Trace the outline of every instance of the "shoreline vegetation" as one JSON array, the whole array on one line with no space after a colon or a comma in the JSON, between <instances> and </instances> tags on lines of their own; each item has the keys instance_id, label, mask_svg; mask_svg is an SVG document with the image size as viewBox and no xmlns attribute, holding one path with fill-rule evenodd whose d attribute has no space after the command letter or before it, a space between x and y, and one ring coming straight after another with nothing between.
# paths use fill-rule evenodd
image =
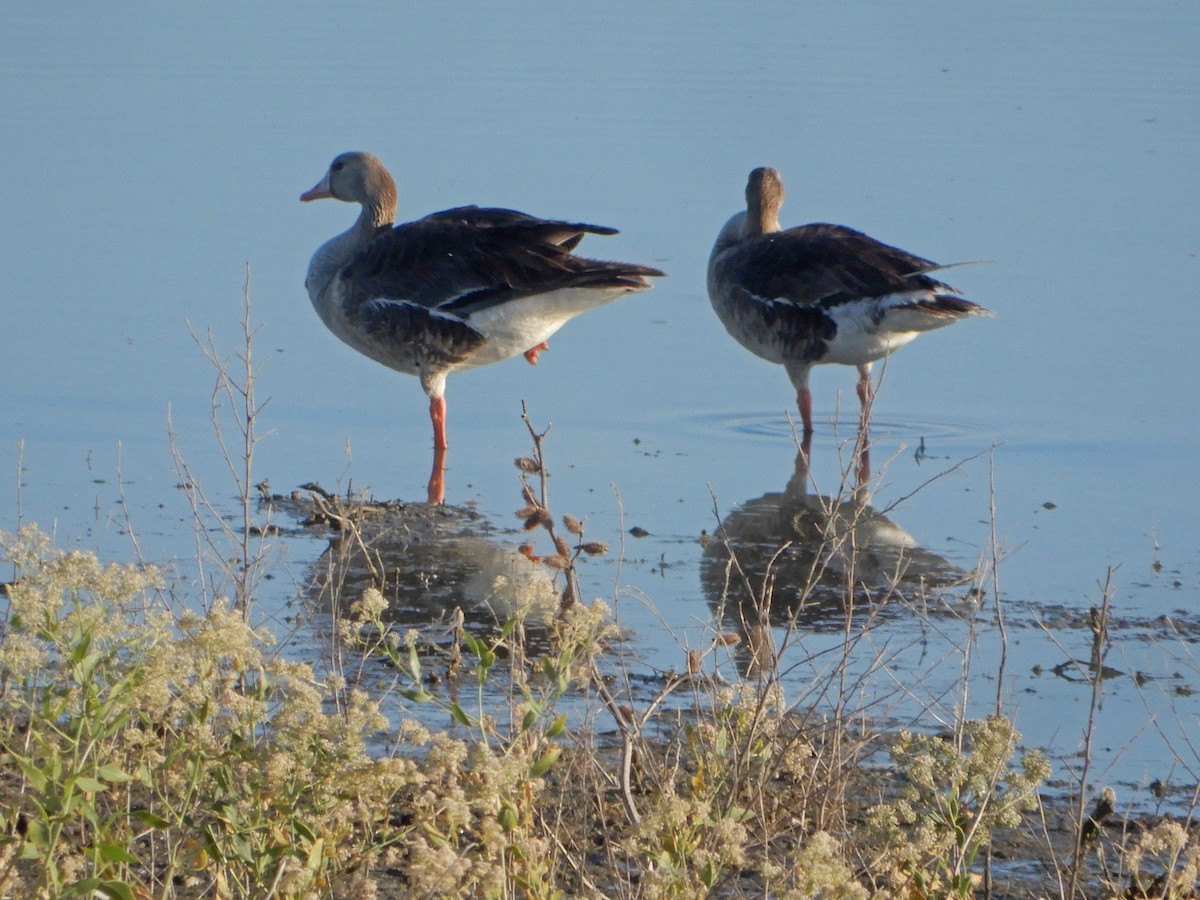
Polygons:
<instances>
[{"instance_id":1,"label":"shoreline vegetation","mask_svg":"<svg viewBox=\"0 0 1200 900\"><path fill-rule=\"evenodd\" d=\"M224 898L559 897L1193 897L1200 864L1194 800L1184 816L1125 818L1089 769L1111 638L1111 571L1091 616L1092 655L1075 666L1091 688L1091 712L1070 783L1054 782L1043 750L1025 746L1005 706L1004 646L996 671L981 672L976 658L983 620L989 640L1008 641L998 580L1003 553L995 535L974 573L949 573L944 588L905 579L903 554L878 574L869 535L886 516L853 484L853 459L836 494L786 507L789 540L765 549L736 534L729 516L708 540L706 577L720 586L704 640L680 645L678 670L662 672L640 666L609 603L584 594L578 570L590 558L623 554L550 502L547 435L524 413L532 451L515 461L520 539L513 547L471 511L340 497L313 485L281 498L256 479L253 462L260 421L247 269L243 345L229 361L209 337L195 339L216 369L212 426L241 502L233 515L210 502L176 449L175 466L192 504L204 572L199 596L187 596L151 563L107 563L86 552L60 550L35 524L0 534L6 582L0 608L0 897ZM928 728L900 728L872 704L852 660L875 652L866 638L888 605L916 614L935 604L965 628L955 656L963 674L956 697L929 700ZM325 658L301 662L286 652L288 635L262 626L254 598L275 563L271 546L280 514L330 537L307 591L309 626L325 629ZM836 651L815 659L804 650L802 610L814 603L842 617ZM977 684L996 691L989 714L967 718L968 697ZM788 603L775 597L787 566Z\"/></svg>"}]
</instances>

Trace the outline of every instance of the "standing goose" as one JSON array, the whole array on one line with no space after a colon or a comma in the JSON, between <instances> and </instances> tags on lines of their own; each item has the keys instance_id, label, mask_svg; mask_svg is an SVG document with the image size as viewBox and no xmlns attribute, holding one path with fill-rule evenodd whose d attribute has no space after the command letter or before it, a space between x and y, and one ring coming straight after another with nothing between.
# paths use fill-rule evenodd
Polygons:
<instances>
[{"instance_id":1,"label":"standing goose","mask_svg":"<svg viewBox=\"0 0 1200 900\"><path fill-rule=\"evenodd\" d=\"M302 202L330 197L362 205L360 216L349 230L323 244L311 258L305 284L314 307L327 327L349 346L391 369L418 376L430 401L435 453L427 501L444 502L446 375L523 354L533 364L548 338L571 318L587 310L653 286L646 278L664 274L649 266L586 259L571 253L586 234L615 235L616 229L586 224L544 220L511 210L468 206L434 213L416 221L393 227L397 203L396 184L380 160L370 153L350 152L336 156L320 183L301 195Z\"/></svg>"},{"instance_id":2,"label":"standing goose","mask_svg":"<svg viewBox=\"0 0 1200 900\"><path fill-rule=\"evenodd\" d=\"M708 265L708 292L715 311L731 335L754 354L784 366L795 388L806 439L813 432L809 375L812 365L829 362L858 367L858 390L864 427L870 410L872 363L913 340L922 332L940 328L972 315L991 315L990 311L961 297L955 289L929 276L941 266L841 225L810 224L782 230L777 217L785 196L780 174L770 167L751 171L746 190L747 209L732 216L718 235Z\"/></svg>"}]
</instances>

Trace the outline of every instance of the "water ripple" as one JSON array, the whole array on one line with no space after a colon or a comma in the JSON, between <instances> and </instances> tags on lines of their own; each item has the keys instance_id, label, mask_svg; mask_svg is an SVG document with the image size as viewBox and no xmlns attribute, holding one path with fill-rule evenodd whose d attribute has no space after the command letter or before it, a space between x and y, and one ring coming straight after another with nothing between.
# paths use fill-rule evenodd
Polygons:
<instances>
[{"instance_id":1,"label":"water ripple","mask_svg":"<svg viewBox=\"0 0 1200 900\"><path fill-rule=\"evenodd\" d=\"M798 433L798 417L790 419L779 411L757 410L719 411L692 416L686 421L689 426L710 437L734 434L790 440ZM877 418L872 421L871 432L875 440L887 439L915 445L922 441L944 445L970 444L989 439L985 428L977 423L918 420L899 421L886 418ZM816 426L818 436L823 431L847 439L853 438L856 422L852 420L833 426L817 419Z\"/></svg>"}]
</instances>

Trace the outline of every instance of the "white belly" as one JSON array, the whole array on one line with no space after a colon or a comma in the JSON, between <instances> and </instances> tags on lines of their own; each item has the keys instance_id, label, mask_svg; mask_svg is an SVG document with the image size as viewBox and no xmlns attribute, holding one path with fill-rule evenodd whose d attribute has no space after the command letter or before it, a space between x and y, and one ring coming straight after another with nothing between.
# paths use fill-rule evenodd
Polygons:
<instances>
[{"instance_id":1,"label":"white belly","mask_svg":"<svg viewBox=\"0 0 1200 900\"><path fill-rule=\"evenodd\" d=\"M456 369L470 368L505 360L523 353L547 340L569 320L589 309L617 300L631 292L629 288L569 288L510 301L472 314L464 321L488 339L471 358L458 365Z\"/></svg>"},{"instance_id":2,"label":"white belly","mask_svg":"<svg viewBox=\"0 0 1200 900\"><path fill-rule=\"evenodd\" d=\"M829 342L827 355L819 361L823 362L855 366L881 359L915 339L920 332L914 330L902 331L893 329L895 324L886 316L880 324L875 323L873 314L877 308L874 304L847 303L829 310L838 330L835 338Z\"/></svg>"}]
</instances>

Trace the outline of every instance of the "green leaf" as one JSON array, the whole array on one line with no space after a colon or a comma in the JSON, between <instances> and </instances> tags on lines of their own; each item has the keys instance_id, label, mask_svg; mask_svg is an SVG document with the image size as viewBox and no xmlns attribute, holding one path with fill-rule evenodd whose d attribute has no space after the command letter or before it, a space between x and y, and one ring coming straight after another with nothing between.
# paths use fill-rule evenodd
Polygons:
<instances>
[{"instance_id":1,"label":"green leaf","mask_svg":"<svg viewBox=\"0 0 1200 900\"><path fill-rule=\"evenodd\" d=\"M123 783L133 780L133 776L127 773L120 767L113 765L105 765L98 768L97 775L104 780L111 783Z\"/></svg>"},{"instance_id":2,"label":"green leaf","mask_svg":"<svg viewBox=\"0 0 1200 900\"><path fill-rule=\"evenodd\" d=\"M78 665L87 655L89 651L91 639L90 634L86 633L77 625L73 631L71 638L71 646L67 656L68 661L74 665Z\"/></svg>"},{"instance_id":3,"label":"green leaf","mask_svg":"<svg viewBox=\"0 0 1200 900\"><path fill-rule=\"evenodd\" d=\"M453 719L457 722L465 727L470 728L474 726L475 722L461 707L457 702L450 703L450 711Z\"/></svg>"},{"instance_id":4,"label":"green leaf","mask_svg":"<svg viewBox=\"0 0 1200 900\"><path fill-rule=\"evenodd\" d=\"M561 756L562 748L557 746L553 746L543 754L541 758L530 767L529 776L532 778L539 778L552 768Z\"/></svg>"},{"instance_id":5,"label":"green leaf","mask_svg":"<svg viewBox=\"0 0 1200 900\"><path fill-rule=\"evenodd\" d=\"M64 786L61 802L57 811L61 816L69 816L73 815L76 809L83 800L85 796L79 791L75 790L74 782L69 780Z\"/></svg>"},{"instance_id":6,"label":"green leaf","mask_svg":"<svg viewBox=\"0 0 1200 900\"><path fill-rule=\"evenodd\" d=\"M63 887L60 896L65 898L68 897L90 897L100 888L103 882L98 878L93 877L74 882Z\"/></svg>"},{"instance_id":7,"label":"green leaf","mask_svg":"<svg viewBox=\"0 0 1200 900\"><path fill-rule=\"evenodd\" d=\"M103 651L99 650L89 653L76 663L75 668L75 677L79 683L91 683L97 666L102 659L104 655Z\"/></svg>"},{"instance_id":8,"label":"green leaf","mask_svg":"<svg viewBox=\"0 0 1200 900\"><path fill-rule=\"evenodd\" d=\"M30 761L19 757L17 761L23 773L30 784L38 793L45 793L48 781L47 777L40 767L34 764Z\"/></svg>"},{"instance_id":9,"label":"green leaf","mask_svg":"<svg viewBox=\"0 0 1200 900\"><path fill-rule=\"evenodd\" d=\"M312 844L308 854L305 868L310 874L318 871L324 858L325 852L325 844L324 839L316 839Z\"/></svg>"},{"instance_id":10,"label":"green leaf","mask_svg":"<svg viewBox=\"0 0 1200 900\"><path fill-rule=\"evenodd\" d=\"M189 781L195 783L199 781L204 773L204 766L203 761L193 756L189 756L185 761L185 769Z\"/></svg>"},{"instance_id":11,"label":"green leaf","mask_svg":"<svg viewBox=\"0 0 1200 900\"><path fill-rule=\"evenodd\" d=\"M117 900L136 900L135 896L130 888L125 882L111 881L105 881L101 886L101 890L109 893L109 895Z\"/></svg>"},{"instance_id":12,"label":"green leaf","mask_svg":"<svg viewBox=\"0 0 1200 900\"><path fill-rule=\"evenodd\" d=\"M80 813L91 827L94 832L99 832L102 826L100 822L99 815L94 804L85 799L80 805Z\"/></svg>"},{"instance_id":13,"label":"green leaf","mask_svg":"<svg viewBox=\"0 0 1200 900\"><path fill-rule=\"evenodd\" d=\"M234 835L231 841L232 846L237 857L243 861L250 864L254 864L254 854L253 849L249 841L244 837L240 835Z\"/></svg>"},{"instance_id":14,"label":"green leaf","mask_svg":"<svg viewBox=\"0 0 1200 900\"><path fill-rule=\"evenodd\" d=\"M135 864L139 861L137 857L128 852L124 845L111 842L101 842L96 845L103 860L112 863Z\"/></svg>"},{"instance_id":15,"label":"green leaf","mask_svg":"<svg viewBox=\"0 0 1200 900\"><path fill-rule=\"evenodd\" d=\"M408 674L413 681L420 683L422 676L422 667L415 643L408 648Z\"/></svg>"},{"instance_id":16,"label":"green leaf","mask_svg":"<svg viewBox=\"0 0 1200 900\"><path fill-rule=\"evenodd\" d=\"M567 713L564 712L558 716L546 732L547 737L556 737L564 731L567 720Z\"/></svg>"},{"instance_id":17,"label":"green leaf","mask_svg":"<svg viewBox=\"0 0 1200 900\"><path fill-rule=\"evenodd\" d=\"M316 833L302 820L297 817L292 817L291 824L295 831L299 833L303 838L311 843L316 839Z\"/></svg>"},{"instance_id":18,"label":"green leaf","mask_svg":"<svg viewBox=\"0 0 1200 900\"><path fill-rule=\"evenodd\" d=\"M142 822L143 824L152 828L161 829L169 828L171 825L170 821L147 810L143 809L136 809L131 811L131 816Z\"/></svg>"},{"instance_id":19,"label":"green leaf","mask_svg":"<svg viewBox=\"0 0 1200 900\"><path fill-rule=\"evenodd\" d=\"M425 703L434 699L432 694L421 688L416 689L410 689L402 690L401 694L408 699L416 703Z\"/></svg>"},{"instance_id":20,"label":"green leaf","mask_svg":"<svg viewBox=\"0 0 1200 900\"><path fill-rule=\"evenodd\" d=\"M61 897L94 897L101 895L118 900L136 900L135 896L129 886L123 881L105 880L93 877L81 880L63 888Z\"/></svg>"},{"instance_id":21,"label":"green leaf","mask_svg":"<svg viewBox=\"0 0 1200 900\"><path fill-rule=\"evenodd\" d=\"M89 776L77 776L75 780L75 784L77 788L85 792L92 793L103 793L107 788L104 782Z\"/></svg>"},{"instance_id":22,"label":"green leaf","mask_svg":"<svg viewBox=\"0 0 1200 900\"><path fill-rule=\"evenodd\" d=\"M516 811L510 804L504 804L501 809L498 815L498 821L502 829L506 833L510 832L517 826L519 819Z\"/></svg>"}]
</instances>

